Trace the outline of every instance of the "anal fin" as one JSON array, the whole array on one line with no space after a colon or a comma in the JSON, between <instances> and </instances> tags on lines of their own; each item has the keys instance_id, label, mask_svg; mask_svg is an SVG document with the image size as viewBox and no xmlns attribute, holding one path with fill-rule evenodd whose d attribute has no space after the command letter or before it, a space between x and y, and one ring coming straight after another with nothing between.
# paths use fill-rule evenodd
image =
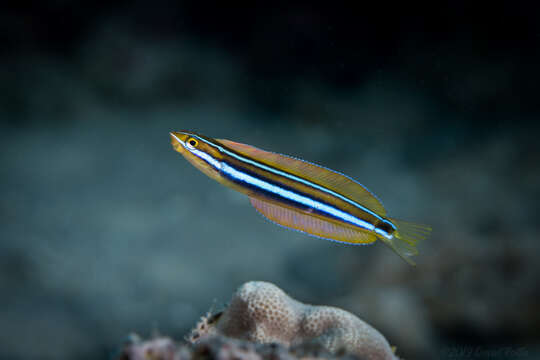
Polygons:
<instances>
[{"instance_id":1,"label":"anal fin","mask_svg":"<svg viewBox=\"0 0 540 360\"><path fill-rule=\"evenodd\" d=\"M374 234L333 223L301 211L295 210L266 201L252 197L250 197L251 204L264 216L268 219L282 226L307 233L314 236L351 244L369 244L374 242L377 238Z\"/></svg>"}]
</instances>

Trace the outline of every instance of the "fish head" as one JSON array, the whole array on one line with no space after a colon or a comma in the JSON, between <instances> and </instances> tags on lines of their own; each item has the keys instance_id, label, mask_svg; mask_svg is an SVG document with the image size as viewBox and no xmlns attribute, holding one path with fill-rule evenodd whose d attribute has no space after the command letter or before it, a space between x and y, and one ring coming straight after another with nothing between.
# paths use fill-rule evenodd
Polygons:
<instances>
[{"instance_id":1,"label":"fish head","mask_svg":"<svg viewBox=\"0 0 540 360\"><path fill-rule=\"evenodd\" d=\"M212 139L192 132L184 131L170 132L171 139L171 143L174 149L185 157L191 164L211 178L216 179L220 177L220 174L222 155L217 144Z\"/></svg>"}]
</instances>

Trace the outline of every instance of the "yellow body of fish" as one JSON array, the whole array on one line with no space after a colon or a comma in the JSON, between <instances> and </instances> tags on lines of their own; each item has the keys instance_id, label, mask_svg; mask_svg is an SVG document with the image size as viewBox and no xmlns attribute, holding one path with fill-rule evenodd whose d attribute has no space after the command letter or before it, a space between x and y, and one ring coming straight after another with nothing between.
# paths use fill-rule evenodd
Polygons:
<instances>
[{"instance_id":1,"label":"yellow body of fish","mask_svg":"<svg viewBox=\"0 0 540 360\"><path fill-rule=\"evenodd\" d=\"M249 196L252 205L268 219L280 225L322 238L349 244L370 244L380 239L411 265L415 264L410 257L417 254L416 243L428 236L431 230L429 226L404 222L387 217L386 211L378 199L358 182L338 172L295 158L263 150L247 145L223 139L213 139L190 132L171 132L172 146L197 168L210 177L223 184Z\"/></svg>"}]
</instances>

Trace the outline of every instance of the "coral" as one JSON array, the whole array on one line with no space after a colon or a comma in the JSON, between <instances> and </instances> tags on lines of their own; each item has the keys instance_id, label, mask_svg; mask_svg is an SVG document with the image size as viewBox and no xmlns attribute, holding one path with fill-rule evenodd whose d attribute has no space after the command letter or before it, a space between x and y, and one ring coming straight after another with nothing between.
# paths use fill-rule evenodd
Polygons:
<instances>
[{"instance_id":1,"label":"coral","mask_svg":"<svg viewBox=\"0 0 540 360\"><path fill-rule=\"evenodd\" d=\"M290 348L275 343L269 344L256 344L252 342L228 338L217 335L204 338L193 344L180 345L167 338L160 337L145 341L136 338L125 346L118 360L210 360L214 359L221 360L316 360L353 360L351 356L344 354L335 355L331 354L320 347L306 345L302 345Z\"/></svg>"},{"instance_id":2,"label":"coral","mask_svg":"<svg viewBox=\"0 0 540 360\"><path fill-rule=\"evenodd\" d=\"M273 284L265 282L248 282L241 286L233 296L231 302L224 312L209 318L203 318L190 337L190 341L197 341L216 334L257 343L276 343L289 347L304 344L318 344L331 353L336 354L342 351L359 357L363 359L396 359L393 351L384 337L375 329L349 312L333 307L307 305L293 299L282 290Z\"/></svg>"},{"instance_id":3,"label":"coral","mask_svg":"<svg viewBox=\"0 0 540 360\"><path fill-rule=\"evenodd\" d=\"M119 359L120 360L162 360L185 359L189 357L185 356L181 356L186 352L184 348L177 347L175 343L170 338L164 337L158 337L154 339L146 341L142 341L137 335L131 335L129 343L125 347Z\"/></svg>"}]
</instances>

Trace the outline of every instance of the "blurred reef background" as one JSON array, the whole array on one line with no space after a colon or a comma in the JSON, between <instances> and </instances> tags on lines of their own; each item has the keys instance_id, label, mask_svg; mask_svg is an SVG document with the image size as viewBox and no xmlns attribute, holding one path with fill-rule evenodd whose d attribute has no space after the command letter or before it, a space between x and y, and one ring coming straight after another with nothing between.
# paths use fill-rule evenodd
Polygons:
<instances>
[{"instance_id":1,"label":"blurred reef background","mask_svg":"<svg viewBox=\"0 0 540 360\"><path fill-rule=\"evenodd\" d=\"M427 5L368 3L351 8L335 3L290 2L270 5L167 1L58 1L3 4L0 13L0 359L109 359L128 333L151 334L154 330L181 339L210 307L221 309L237 286L252 279L273 282L302 302L339 306L370 322L407 359L468 358L462 351L478 350L474 358L534 359L540 357L540 221L540 154L538 142L540 107L540 25L538 4L522 2L484 5L463 1L437 2ZM353 176L379 196L392 216L433 225L433 236L421 245L417 268L412 268L381 244L368 247L344 246L284 230L265 221L249 204L248 199L208 179L171 149L168 131L190 129L212 137L226 138L313 161Z\"/></svg>"}]
</instances>

